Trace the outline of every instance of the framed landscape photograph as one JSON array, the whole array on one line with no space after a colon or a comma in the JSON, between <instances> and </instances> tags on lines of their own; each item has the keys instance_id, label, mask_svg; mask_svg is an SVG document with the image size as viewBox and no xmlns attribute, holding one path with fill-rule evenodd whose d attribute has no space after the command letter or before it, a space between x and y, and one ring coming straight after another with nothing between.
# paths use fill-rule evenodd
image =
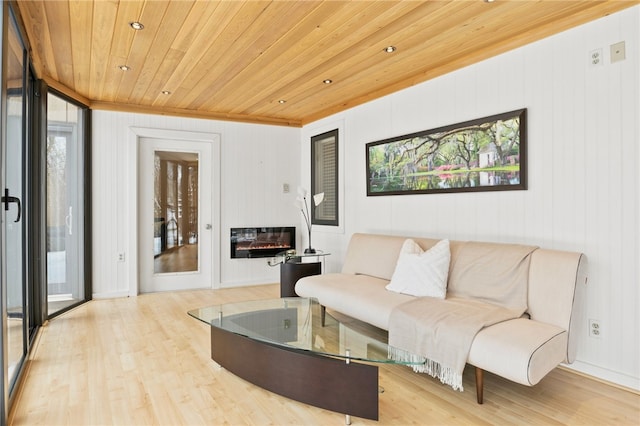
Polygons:
<instances>
[{"instance_id":1,"label":"framed landscape photograph","mask_svg":"<svg viewBox=\"0 0 640 426\"><path fill-rule=\"evenodd\" d=\"M527 190L526 169L526 108L495 115L434 129L396 137L366 144L367 196L509 190Z\"/></svg>"}]
</instances>

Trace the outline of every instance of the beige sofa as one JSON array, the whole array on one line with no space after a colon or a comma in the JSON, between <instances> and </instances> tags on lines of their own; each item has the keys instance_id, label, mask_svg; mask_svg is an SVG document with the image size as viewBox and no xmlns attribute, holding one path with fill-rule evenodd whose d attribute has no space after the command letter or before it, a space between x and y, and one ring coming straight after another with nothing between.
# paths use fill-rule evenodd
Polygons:
<instances>
[{"instance_id":1,"label":"beige sofa","mask_svg":"<svg viewBox=\"0 0 640 426\"><path fill-rule=\"evenodd\" d=\"M526 261L526 313L521 317L501 322L482 329L474 336L466 363L476 367L476 390L478 403L483 403L483 372L487 371L524 385L533 386L562 362L571 363L575 360L576 331L578 327L581 289L586 283L586 258L582 254L532 247ZM392 311L403 303L415 300L414 296L389 291L385 288L393 275L401 248L408 237L369 234L354 234L350 241L341 273L330 273L301 278L294 288L299 296L317 298L321 305L388 331ZM461 256L469 242L450 241L451 256L448 287L455 288L451 280L456 279L457 268L473 270L490 271L493 265L467 265L468 257ZM483 243L497 254L509 252L513 246L509 244ZM440 240L411 237L426 251ZM448 290L446 298L451 297Z\"/></svg>"}]
</instances>

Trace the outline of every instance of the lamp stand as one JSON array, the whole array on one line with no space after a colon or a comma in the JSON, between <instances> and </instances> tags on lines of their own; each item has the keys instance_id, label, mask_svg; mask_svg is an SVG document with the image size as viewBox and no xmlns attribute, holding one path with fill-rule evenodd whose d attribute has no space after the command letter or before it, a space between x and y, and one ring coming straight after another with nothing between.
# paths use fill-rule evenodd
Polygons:
<instances>
[{"instance_id":1,"label":"lamp stand","mask_svg":"<svg viewBox=\"0 0 640 426\"><path fill-rule=\"evenodd\" d=\"M308 248L305 249L304 253L307 254L315 254L316 252L316 250L315 249L311 247L311 228L310 226L308 232L309 240L309 244Z\"/></svg>"}]
</instances>

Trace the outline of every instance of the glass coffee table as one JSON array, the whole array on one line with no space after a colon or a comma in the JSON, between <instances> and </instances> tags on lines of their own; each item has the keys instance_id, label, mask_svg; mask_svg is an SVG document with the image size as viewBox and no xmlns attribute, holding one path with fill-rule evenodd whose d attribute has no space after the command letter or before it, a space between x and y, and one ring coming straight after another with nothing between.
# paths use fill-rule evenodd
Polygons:
<instances>
[{"instance_id":1,"label":"glass coffee table","mask_svg":"<svg viewBox=\"0 0 640 426\"><path fill-rule=\"evenodd\" d=\"M294 297L241 302L206 307L188 311L189 315L211 326L211 357L223 368L256 385L273 392L311 405L345 414L348 425L352 416L378 420L378 363L400 363L389 359L386 333L360 325L357 321L340 321L325 312L315 299ZM413 363L424 363L419 360Z\"/></svg>"}]
</instances>

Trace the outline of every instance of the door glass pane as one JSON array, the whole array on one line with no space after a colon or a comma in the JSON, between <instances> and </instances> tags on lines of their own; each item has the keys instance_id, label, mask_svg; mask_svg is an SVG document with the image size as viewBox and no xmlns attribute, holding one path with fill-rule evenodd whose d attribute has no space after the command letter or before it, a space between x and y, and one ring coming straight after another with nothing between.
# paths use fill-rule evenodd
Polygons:
<instances>
[{"instance_id":1,"label":"door glass pane","mask_svg":"<svg viewBox=\"0 0 640 426\"><path fill-rule=\"evenodd\" d=\"M6 239L6 282L7 336L8 373L9 383L13 383L26 349L25 315L24 254L24 220L22 213L24 159L23 154L24 87L23 82L23 48L12 20L8 34L7 67L7 88L5 109L6 113L6 145L4 155L6 175L4 196L7 191L11 201L8 205L9 210L5 212L3 233Z\"/></svg>"},{"instance_id":2,"label":"door glass pane","mask_svg":"<svg viewBox=\"0 0 640 426\"><path fill-rule=\"evenodd\" d=\"M180 152L155 151L154 166L154 273L168 273L198 271L198 155L194 153Z\"/></svg>"},{"instance_id":3,"label":"door glass pane","mask_svg":"<svg viewBox=\"0 0 640 426\"><path fill-rule=\"evenodd\" d=\"M47 265L48 311L50 315L84 300L83 270L83 251L84 229L82 217L84 217L82 188L83 176L83 149L82 138L83 130L82 109L55 95L49 93L47 119L48 123L47 136Z\"/></svg>"}]
</instances>

